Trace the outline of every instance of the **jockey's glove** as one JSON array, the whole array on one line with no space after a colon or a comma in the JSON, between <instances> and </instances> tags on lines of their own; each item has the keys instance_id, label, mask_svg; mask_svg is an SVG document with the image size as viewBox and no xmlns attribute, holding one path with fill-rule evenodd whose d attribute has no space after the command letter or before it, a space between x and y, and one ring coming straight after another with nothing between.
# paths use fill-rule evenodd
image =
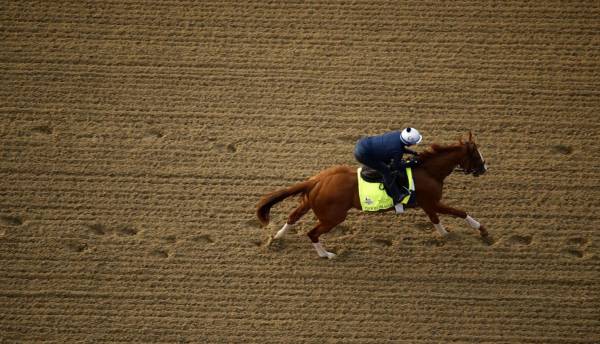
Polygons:
<instances>
[{"instance_id":1,"label":"jockey's glove","mask_svg":"<svg viewBox=\"0 0 600 344\"><path fill-rule=\"evenodd\" d=\"M404 151L409 154L414 155L419 155L419 153L407 148L405 148Z\"/></svg>"}]
</instances>

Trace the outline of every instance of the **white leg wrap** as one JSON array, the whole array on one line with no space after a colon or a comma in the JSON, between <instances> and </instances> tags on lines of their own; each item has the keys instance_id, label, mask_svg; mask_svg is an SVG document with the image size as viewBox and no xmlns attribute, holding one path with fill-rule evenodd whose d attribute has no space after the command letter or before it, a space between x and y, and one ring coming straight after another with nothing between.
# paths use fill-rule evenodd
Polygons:
<instances>
[{"instance_id":1,"label":"white leg wrap","mask_svg":"<svg viewBox=\"0 0 600 344\"><path fill-rule=\"evenodd\" d=\"M288 224L286 223L276 234L274 237L276 239L282 238L285 233L286 233L288 229L290 229L293 225Z\"/></svg>"},{"instance_id":2,"label":"white leg wrap","mask_svg":"<svg viewBox=\"0 0 600 344\"><path fill-rule=\"evenodd\" d=\"M324 248L322 247L321 243L317 242L318 243L312 243L314 247L319 255L319 256L324 257L326 256L326 252Z\"/></svg>"},{"instance_id":3,"label":"white leg wrap","mask_svg":"<svg viewBox=\"0 0 600 344\"><path fill-rule=\"evenodd\" d=\"M437 230L440 235L445 236L449 234L442 224L440 223L436 224L434 224L435 229Z\"/></svg>"},{"instance_id":4,"label":"white leg wrap","mask_svg":"<svg viewBox=\"0 0 600 344\"><path fill-rule=\"evenodd\" d=\"M325 258L334 258L336 255L333 253L326 251L319 242L315 243L312 243L317 252L320 257Z\"/></svg>"},{"instance_id":5,"label":"white leg wrap","mask_svg":"<svg viewBox=\"0 0 600 344\"><path fill-rule=\"evenodd\" d=\"M471 217L472 216L467 215L466 219L465 219L468 224L473 228L475 229L479 229L481 225L480 223Z\"/></svg>"}]
</instances>

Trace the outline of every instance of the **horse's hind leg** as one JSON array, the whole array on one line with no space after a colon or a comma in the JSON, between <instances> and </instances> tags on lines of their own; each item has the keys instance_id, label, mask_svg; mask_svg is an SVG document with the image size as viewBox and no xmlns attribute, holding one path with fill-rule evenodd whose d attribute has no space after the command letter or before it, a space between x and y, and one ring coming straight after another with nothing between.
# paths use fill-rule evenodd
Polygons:
<instances>
[{"instance_id":1,"label":"horse's hind leg","mask_svg":"<svg viewBox=\"0 0 600 344\"><path fill-rule=\"evenodd\" d=\"M281 238L298 220L310 210L310 206L308 201L305 197L299 206L290 214L286 223L276 234L273 238L277 239Z\"/></svg>"},{"instance_id":2,"label":"horse's hind leg","mask_svg":"<svg viewBox=\"0 0 600 344\"><path fill-rule=\"evenodd\" d=\"M315 249L320 257L324 258L328 258L330 259L336 256L334 253L326 251L323 247L319 241L319 235L326 233L338 224L326 224L319 222L308 234L308 235L312 242Z\"/></svg>"}]
</instances>

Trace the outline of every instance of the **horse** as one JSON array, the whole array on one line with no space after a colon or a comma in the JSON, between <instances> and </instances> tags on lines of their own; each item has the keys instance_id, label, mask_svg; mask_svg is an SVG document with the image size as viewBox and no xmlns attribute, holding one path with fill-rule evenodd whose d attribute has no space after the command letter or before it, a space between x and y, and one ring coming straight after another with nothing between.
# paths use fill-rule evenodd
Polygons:
<instances>
[{"instance_id":1,"label":"horse","mask_svg":"<svg viewBox=\"0 0 600 344\"><path fill-rule=\"evenodd\" d=\"M300 205L290 213L286 223L275 235L273 239L279 239L311 209L319 221L308 235L320 258L335 258L335 254L326 250L319 241L320 236L328 232L346 219L348 211L353 208L362 210L359 197L357 172L355 168L341 165L328 168L304 181L283 189L266 194L258 202L256 214L263 227L268 225L270 209L276 204L291 196L301 194ZM470 131L467 140L459 139L457 143L446 145L432 144L430 148L418 154L419 165L412 167L416 201L415 207L420 208L426 213L436 230L443 237L450 235L441 223L438 214L445 214L465 219L468 225L477 230L483 239L489 239L487 229L464 211L441 203L444 179L454 171L458 171L478 177L487 171L487 165ZM393 210L393 206L383 211Z\"/></svg>"}]
</instances>

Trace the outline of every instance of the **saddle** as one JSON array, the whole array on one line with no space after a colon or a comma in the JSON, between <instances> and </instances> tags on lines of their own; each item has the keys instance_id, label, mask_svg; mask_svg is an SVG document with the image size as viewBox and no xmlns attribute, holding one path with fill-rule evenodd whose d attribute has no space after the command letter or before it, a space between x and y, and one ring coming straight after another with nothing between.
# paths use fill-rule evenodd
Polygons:
<instances>
[{"instance_id":1,"label":"saddle","mask_svg":"<svg viewBox=\"0 0 600 344\"><path fill-rule=\"evenodd\" d=\"M365 181L373 183L383 183L383 177L378 171L367 166L363 165L361 172L361 176ZM408 187L406 172L406 169L402 169L398 171L394 171L396 174L396 182L401 186Z\"/></svg>"},{"instance_id":2,"label":"saddle","mask_svg":"<svg viewBox=\"0 0 600 344\"><path fill-rule=\"evenodd\" d=\"M403 193L409 197L401 202L407 207L414 207L416 204L416 199L414 191L414 187L412 179L412 173L411 171L410 182L407 173L407 167L414 167L419 162L414 161L405 163L403 167L399 170L394 171L395 177L395 181L403 192ZM372 183L380 183L379 188L380 190L384 190L383 176L379 172L375 170L363 165L360 171L360 176L365 182Z\"/></svg>"},{"instance_id":3,"label":"saddle","mask_svg":"<svg viewBox=\"0 0 600 344\"><path fill-rule=\"evenodd\" d=\"M393 171L396 175L396 182L399 183L399 186L408 188L408 182L406 174L406 167L414 167L419 165L419 160L414 159L403 161L402 165L399 170ZM361 176L364 180L368 182L372 182L383 183L383 177L378 171L363 165L361 172Z\"/></svg>"}]
</instances>

